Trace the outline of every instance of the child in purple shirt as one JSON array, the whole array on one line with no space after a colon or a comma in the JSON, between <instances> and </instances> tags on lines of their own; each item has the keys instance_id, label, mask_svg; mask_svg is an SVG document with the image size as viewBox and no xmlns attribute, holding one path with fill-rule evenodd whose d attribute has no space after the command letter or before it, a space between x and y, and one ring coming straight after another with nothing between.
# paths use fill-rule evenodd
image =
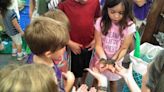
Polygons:
<instances>
[{"instance_id":1,"label":"child in purple shirt","mask_svg":"<svg viewBox=\"0 0 164 92\"><path fill-rule=\"evenodd\" d=\"M48 66L53 68L56 74L58 81L59 91L62 92L68 92L71 88L73 84L74 80L74 78L72 77L67 77L67 79L65 87L64 86L61 72L56 65L53 60L53 59L57 59L62 55L64 55L65 49L65 47L69 39L68 28L60 22L49 18L43 17L39 17L32 21L32 23L26 28L25 35L25 39L27 42L27 43L33 54L30 55L28 60L27 63L36 63L48 65ZM74 74L70 75L73 76L73 75ZM55 27L55 31L54 29ZM70 78L72 79L69 79Z\"/></svg>"}]
</instances>

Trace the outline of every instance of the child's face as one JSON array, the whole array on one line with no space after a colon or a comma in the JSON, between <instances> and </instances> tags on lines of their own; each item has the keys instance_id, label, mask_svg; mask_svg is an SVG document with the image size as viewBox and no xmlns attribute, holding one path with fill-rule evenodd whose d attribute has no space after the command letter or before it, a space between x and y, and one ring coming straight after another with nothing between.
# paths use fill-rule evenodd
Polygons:
<instances>
[{"instance_id":1,"label":"child's face","mask_svg":"<svg viewBox=\"0 0 164 92\"><path fill-rule=\"evenodd\" d=\"M120 22L121 19L122 21L122 17L123 19L125 9L123 4L121 3L119 3L119 4L111 8L108 8L108 15L112 22L116 24Z\"/></svg>"}]
</instances>

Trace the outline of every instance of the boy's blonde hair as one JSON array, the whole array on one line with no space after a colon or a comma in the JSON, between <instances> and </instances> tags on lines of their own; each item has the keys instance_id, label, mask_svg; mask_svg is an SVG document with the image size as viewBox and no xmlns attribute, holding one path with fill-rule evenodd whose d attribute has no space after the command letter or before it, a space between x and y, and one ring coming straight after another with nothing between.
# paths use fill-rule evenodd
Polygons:
<instances>
[{"instance_id":1,"label":"boy's blonde hair","mask_svg":"<svg viewBox=\"0 0 164 92\"><path fill-rule=\"evenodd\" d=\"M10 75L11 72L15 69L19 67L19 65L17 64L10 64L6 66L5 66L1 69L0 70L0 81L7 76Z\"/></svg>"},{"instance_id":2,"label":"boy's blonde hair","mask_svg":"<svg viewBox=\"0 0 164 92\"><path fill-rule=\"evenodd\" d=\"M56 78L54 72L52 68L42 64L28 64L19 67L11 71L11 73L7 76L2 79L1 78L0 85L0 92L58 92L58 87L56 81L55 82Z\"/></svg>"},{"instance_id":3,"label":"boy's blonde hair","mask_svg":"<svg viewBox=\"0 0 164 92\"><path fill-rule=\"evenodd\" d=\"M44 17L39 17L35 19L34 19L30 25L26 28L25 35L25 39L29 47L34 54L38 55L42 55L47 51L55 52L56 51L62 48L67 44L69 40L69 36L68 29L64 24L58 21L54 20L50 18Z\"/></svg>"},{"instance_id":4,"label":"boy's blonde hair","mask_svg":"<svg viewBox=\"0 0 164 92\"><path fill-rule=\"evenodd\" d=\"M46 17L48 17L61 22L65 24L69 29L70 27L70 23L68 18L63 11L59 10L60 9L57 9L49 11L43 15Z\"/></svg>"}]
</instances>

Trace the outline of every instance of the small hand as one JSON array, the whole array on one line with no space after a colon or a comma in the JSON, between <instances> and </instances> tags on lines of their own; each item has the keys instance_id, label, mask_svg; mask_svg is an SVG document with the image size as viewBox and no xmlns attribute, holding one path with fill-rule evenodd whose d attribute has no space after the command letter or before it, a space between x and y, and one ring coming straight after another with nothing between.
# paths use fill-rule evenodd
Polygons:
<instances>
[{"instance_id":1,"label":"small hand","mask_svg":"<svg viewBox=\"0 0 164 92\"><path fill-rule=\"evenodd\" d=\"M95 40L92 40L89 45L88 45L84 48L88 48L88 51L90 51L94 49L95 45Z\"/></svg>"},{"instance_id":2,"label":"small hand","mask_svg":"<svg viewBox=\"0 0 164 92\"><path fill-rule=\"evenodd\" d=\"M107 78L99 72L97 68L93 67L92 70L88 68L84 69L86 70L92 75L99 81L101 81L102 78Z\"/></svg>"},{"instance_id":3,"label":"small hand","mask_svg":"<svg viewBox=\"0 0 164 92\"><path fill-rule=\"evenodd\" d=\"M88 92L88 86L86 84L82 84L78 89L77 87L77 91L75 85L72 90L72 92Z\"/></svg>"},{"instance_id":4,"label":"small hand","mask_svg":"<svg viewBox=\"0 0 164 92\"><path fill-rule=\"evenodd\" d=\"M123 77L124 78L130 77L133 76L132 73L132 62L129 66L129 69L124 68L124 67L117 64L115 66L115 70L116 68L115 73L116 73Z\"/></svg>"},{"instance_id":5,"label":"small hand","mask_svg":"<svg viewBox=\"0 0 164 92\"><path fill-rule=\"evenodd\" d=\"M62 74L64 78L65 80L66 78L66 83L71 84L73 84L75 80L75 76L74 75L71 71L67 71L67 73L62 72Z\"/></svg>"},{"instance_id":6,"label":"small hand","mask_svg":"<svg viewBox=\"0 0 164 92\"><path fill-rule=\"evenodd\" d=\"M81 48L83 48L83 45L72 41L71 42L69 45L70 48L72 52L76 55L81 53Z\"/></svg>"}]
</instances>

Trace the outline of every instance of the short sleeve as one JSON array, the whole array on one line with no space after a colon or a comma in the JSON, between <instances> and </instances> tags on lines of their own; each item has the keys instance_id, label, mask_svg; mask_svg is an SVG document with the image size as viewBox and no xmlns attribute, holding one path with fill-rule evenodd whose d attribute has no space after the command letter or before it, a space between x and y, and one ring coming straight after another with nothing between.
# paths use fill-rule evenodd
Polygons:
<instances>
[{"instance_id":1,"label":"short sleeve","mask_svg":"<svg viewBox=\"0 0 164 92\"><path fill-rule=\"evenodd\" d=\"M16 12L13 10L11 10L10 14L9 12L10 18L12 20L14 19L17 18Z\"/></svg>"},{"instance_id":2,"label":"short sleeve","mask_svg":"<svg viewBox=\"0 0 164 92\"><path fill-rule=\"evenodd\" d=\"M99 0L96 8L95 17L96 18L100 17L101 13L100 12L100 5Z\"/></svg>"},{"instance_id":3,"label":"short sleeve","mask_svg":"<svg viewBox=\"0 0 164 92\"><path fill-rule=\"evenodd\" d=\"M95 26L94 24L96 31L99 31L100 33L101 29L100 25L101 21L101 18L98 18L96 21Z\"/></svg>"},{"instance_id":4,"label":"short sleeve","mask_svg":"<svg viewBox=\"0 0 164 92\"><path fill-rule=\"evenodd\" d=\"M126 31L128 36L129 35L132 34L136 32L136 27L135 23L131 22L130 23L129 22L130 26L129 25Z\"/></svg>"}]
</instances>

